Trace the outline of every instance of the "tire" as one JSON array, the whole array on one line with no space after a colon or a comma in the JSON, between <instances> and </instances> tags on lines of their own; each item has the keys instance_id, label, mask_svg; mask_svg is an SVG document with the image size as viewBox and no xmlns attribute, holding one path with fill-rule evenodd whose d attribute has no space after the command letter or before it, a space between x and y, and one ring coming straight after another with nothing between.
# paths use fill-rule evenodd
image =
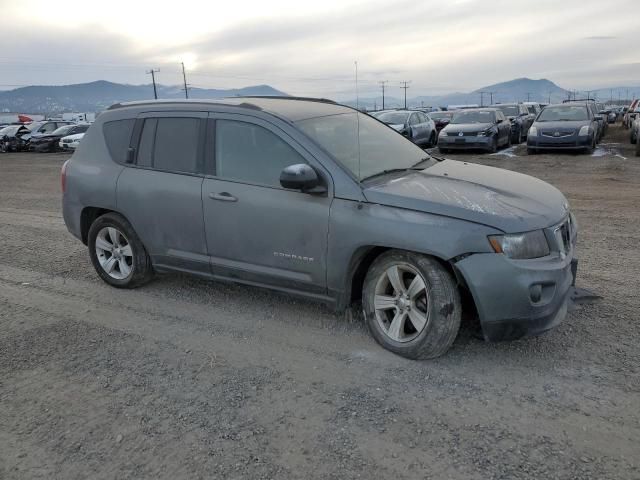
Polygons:
<instances>
[{"instance_id":1,"label":"tire","mask_svg":"<svg viewBox=\"0 0 640 480\"><path fill-rule=\"evenodd\" d=\"M498 140L497 136L494 136L492 142L492 143L488 150L489 153L496 153L498 148Z\"/></svg>"},{"instance_id":2,"label":"tire","mask_svg":"<svg viewBox=\"0 0 640 480\"><path fill-rule=\"evenodd\" d=\"M523 131L521 128L520 138L519 143L522 143L526 141L528 137L528 130Z\"/></svg>"},{"instance_id":3,"label":"tire","mask_svg":"<svg viewBox=\"0 0 640 480\"><path fill-rule=\"evenodd\" d=\"M637 136L635 132L635 131L632 130L630 136L630 143L632 144L636 144L637 140Z\"/></svg>"},{"instance_id":4,"label":"tire","mask_svg":"<svg viewBox=\"0 0 640 480\"><path fill-rule=\"evenodd\" d=\"M90 227L88 234L88 244L91 261L96 271L103 281L117 288L136 288L151 280L153 276L153 270L150 258L145 248L129 222L119 214L113 213L108 213L97 218ZM109 246L118 248L109 252ZM106 270L112 268L111 273ZM98 250L103 251L99 255ZM114 230L116 239L114 241ZM128 251L132 255L127 255Z\"/></svg>"},{"instance_id":5,"label":"tire","mask_svg":"<svg viewBox=\"0 0 640 480\"><path fill-rule=\"evenodd\" d=\"M593 153L596 147L596 143L595 138L590 146L585 148L585 154L590 155Z\"/></svg>"},{"instance_id":6,"label":"tire","mask_svg":"<svg viewBox=\"0 0 640 480\"><path fill-rule=\"evenodd\" d=\"M374 339L384 348L404 357L412 359L427 359L441 356L450 348L459 331L461 316L461 300L455 281L449 272L434 258L419 254L395 250L391 250L383 254L374 261L366 275L363 290L363 305L365 320ZM394 293L400 290L407 295L398 296Z\"/></svg>"},{"instance_id":7,"label":"tire","mask_svg":"<svg viewBox=\"0 0 640 480\"><path fill-rule=\"evenodd\" d=\"M636 157L640 157L640 141L638 141L636 142L636 146L635 153Z\"/></svg>"},{"instance_id":8,"label":"tire","mask_svg":"<svg viewBox=\"0 0 640 480\"><path fill-rule=\"evenodd\" d=\"M432 132L430 136L429 142L428 145L430 147L434 147L437 143L437 136L435 132Z\"/></svg>"}]
</instances>

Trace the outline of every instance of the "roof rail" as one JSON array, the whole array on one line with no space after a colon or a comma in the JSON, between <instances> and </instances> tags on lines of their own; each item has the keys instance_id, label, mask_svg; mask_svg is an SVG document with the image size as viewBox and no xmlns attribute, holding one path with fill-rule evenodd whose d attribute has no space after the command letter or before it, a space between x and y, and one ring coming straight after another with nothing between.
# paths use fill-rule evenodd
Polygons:
<instances>
[{"instance_id":1,"label":"roof rail","mask_svg":"<svg viewBox=\"0 0 640 480\"><path fill-rule=\"evenodd\" d=\"M584 102L597 102L596 99L590 98L588 99L573 99L569 100L565 99L562 103Z\"/></svg>"},{"instance_id":2,"label":"roof rail","mask_svg":"<svg viewBox=\"0 0 640 480\"><path fill-rule=\"evenodd\" d=\"M307 101L323 103L337 104L338 103L330 99L322 98L311 97L289 96L263 95L241 95L234 97L227 97L230 98L252 98L269 99L292 100Z\"/></svg>"}]
</instances>

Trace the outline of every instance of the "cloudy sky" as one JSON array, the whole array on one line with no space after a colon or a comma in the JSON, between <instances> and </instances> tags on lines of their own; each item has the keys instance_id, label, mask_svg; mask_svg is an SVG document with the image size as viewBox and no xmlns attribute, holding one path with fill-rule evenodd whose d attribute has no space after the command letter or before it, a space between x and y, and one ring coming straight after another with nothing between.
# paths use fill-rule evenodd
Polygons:
<instances>
[{"instance_id":1,"label":"cloudy sky","mask_svg":"<svg viewBox=\"0 0 640 480\"><path fill-rule=\"evenodd\" d=\"M0 0L0 90L34 84L71 84L101 79L132 84L150 83L147 68L160 68L157 79L161 84L181 83L180 62L184 60L190 84L200 87L225 88L267 83L290 94L349 98L354 96L354 61L358 61L360 95L378 92L378 81L389 80L390 95L400 95L399 81L411 80L411 95L466 91L519 77L548 78L569 90L640 84L640 50L638 40L638 0L384 0L326 0L311 3L303 0L180 1L88 0Z\"/></svg>"}]
</instances>

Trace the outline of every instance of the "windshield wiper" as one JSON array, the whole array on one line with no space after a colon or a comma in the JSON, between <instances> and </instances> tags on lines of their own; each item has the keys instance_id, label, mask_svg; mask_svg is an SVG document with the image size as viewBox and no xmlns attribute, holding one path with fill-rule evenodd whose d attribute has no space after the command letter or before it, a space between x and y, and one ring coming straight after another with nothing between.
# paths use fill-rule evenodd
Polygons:
<instances>
[{"instance_id":1,"label":"windshield wiper","mask_svg":"<svg viewBox=\"0 0 640 480\"><path fill-rule=\"evenodd\" d=\"M418 169L418 166L425 162L434 158L436 157L430 156L425 157L411 167L409 168L414 169Z\"/></svg>"},{"instance_id":2,"label":"windshield wiper","mask_svg":"<svg viewBox=\"0 0 640 480\"><path fill-rule=\"evenodd\" d=\"M383 175L391 173L405 172L410 171L420 171L424 169L412 167L408 167L406 168L399 168L387 169L382 171L363 178L361 181L367 180Z\"/></svg>"}]
</instances>

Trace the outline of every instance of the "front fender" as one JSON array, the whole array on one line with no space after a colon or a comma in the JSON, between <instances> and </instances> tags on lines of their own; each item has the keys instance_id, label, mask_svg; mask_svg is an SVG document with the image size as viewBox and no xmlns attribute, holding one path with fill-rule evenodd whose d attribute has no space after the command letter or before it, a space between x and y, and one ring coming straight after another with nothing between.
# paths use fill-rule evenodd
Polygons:
<instances>
[{"instance_id":1,"label":"front fender","mask_svg":"<svg viewBox=\"0 0 640 480\"><path fill-rule=\"evenodd\" d=\"M380 247L418 252L433 256L445 261L470 253L493 253L486 236L502 233L495 228L455 218L376 204L351 201L337 198L332 203L330 214L327 260L327 286L330 293L340 296L347 290L351 280L353 259L362 249Z\"/></svg>"}]
</instances>

